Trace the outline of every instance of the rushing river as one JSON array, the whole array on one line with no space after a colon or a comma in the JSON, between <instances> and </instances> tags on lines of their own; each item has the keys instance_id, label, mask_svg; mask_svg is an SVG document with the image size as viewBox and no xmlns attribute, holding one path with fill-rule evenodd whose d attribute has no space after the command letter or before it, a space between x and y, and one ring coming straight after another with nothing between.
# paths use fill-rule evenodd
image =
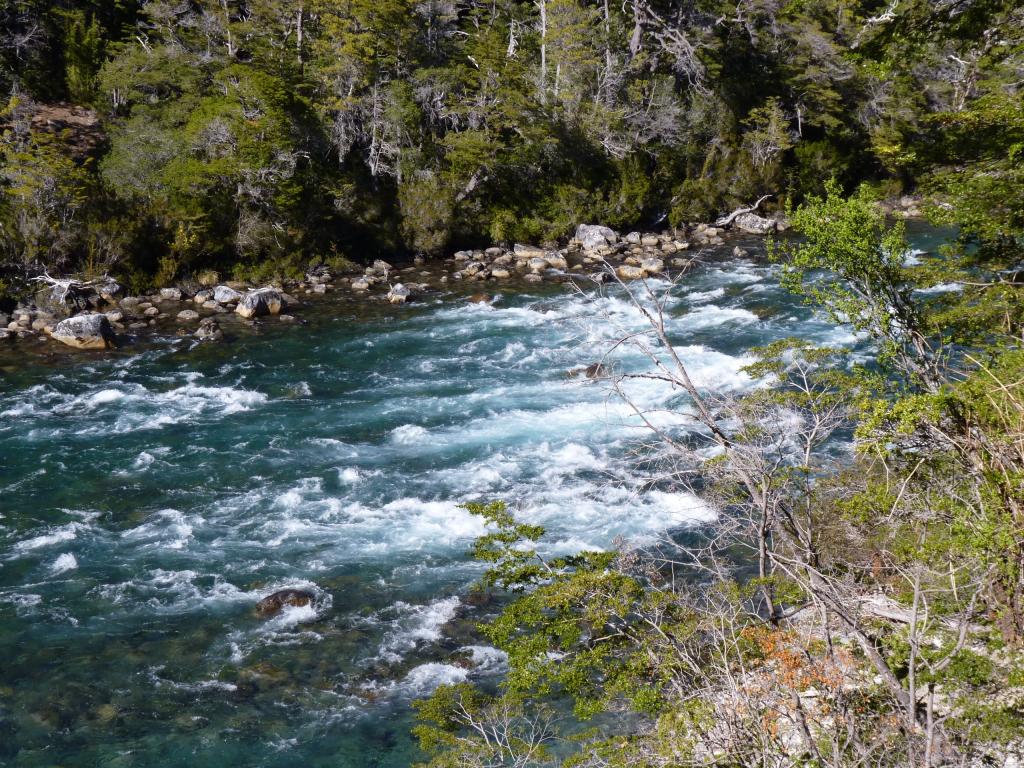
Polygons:
<instances>
[{"instance_id":1,"label":"rushing river","mask_svg":"<svg viewBox=\"0 0 1024 768\"><path fill-rule=\"evenodd\" d=\"M549 286L500 296L493 305L469 304L452 295L405 307L360 308L344 303L308 313L304 328L267 323L259 334L240 334L228 343L196 347L177 339L105 355L70 353L55 362L5 357L0 364L0 764L16 766L407 766L417 755L408 731L410 701L444 682L492 678L502 671L502 654L481 644L472 628L488 611L466 595L481 569L465 553L484 527L458 505L466 500L507 500L525 520L547 526L551 550L609 547L618 536L637 541L711 520L714 512L641 459L649 438L629 409L601 384L565 372L598 361L625 329L642 328L642 317L618 290L576 292ZM780 291L775 269L756 257L709 262L682 279L667 307L672 336L699 387L735 392L756 385L742 371L749 347L792 335L831 345L856 345L856 339ZM260 597L285 586L315 591L316 604L260 620L253 609ZM640 404L653 409L677 403L675 395L650 382L630 390ZM648 362L622 347L612 355L624 370L642 370Z\"/></svg>"}]
</instances>

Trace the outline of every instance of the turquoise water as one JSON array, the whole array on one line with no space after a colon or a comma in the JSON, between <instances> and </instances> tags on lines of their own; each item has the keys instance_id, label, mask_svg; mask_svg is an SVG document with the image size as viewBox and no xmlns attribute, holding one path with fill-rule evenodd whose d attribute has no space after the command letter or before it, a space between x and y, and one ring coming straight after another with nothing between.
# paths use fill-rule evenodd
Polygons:
<instances>
[{"instance_id":1,"label":"turquoise water","mask_svg":"<svg viewBox=\"0 0 1024 768\"><path fill-rule=\"evenodd\" d=\"M505 499L527 520L548 526L551 551L607 547L619 536L636 542L712 520L714 512L658 471L637 418L603 385L565 372L598 361L623 333L643 327L640 315L619 292L536 287L477 306L450 294L413 306L362 308L341 302L304 313L309 325L299 328L266 323L258 333L238 331L225 345L196 346L177 338L105 355L70 353L29 361L6 352L0 367L0 764L16 766L406 766L418 756L407 733L410 700L447 681L492 679L502 671L502 654L483 645L472 626L494 608L466 596L480 570L464 554L483 526L457 505L466 500ZM741 370L751 346L793 334L833 345L857 345L857 339L781 293L774 268L757 259L728 259L701 267L683 280L666 307L672 336L698 385L712 391L739 391L756 385ZM283 586L314 590L316 603L264 621L253 612L259 598ZM661 422L685 431L686 421L660 409L686 405L654 383L635 382L630 393ZM623 370L643 371L650 364L627 345L611 355Z\"/></svg>"}]
</instances>

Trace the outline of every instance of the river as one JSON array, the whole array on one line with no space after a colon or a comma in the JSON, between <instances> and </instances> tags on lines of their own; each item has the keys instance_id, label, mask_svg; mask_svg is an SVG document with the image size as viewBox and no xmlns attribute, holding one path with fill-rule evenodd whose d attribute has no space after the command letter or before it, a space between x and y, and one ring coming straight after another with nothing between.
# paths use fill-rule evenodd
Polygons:
<instances>
[{"instance_id":1,"label":"river","mask_svg":"<svg viewBox=\"0 0 1024 768\"><path fill-rule=\"evenodd\" d=\"M502 672L502 654L482 644L472 628L490 609L467 596L481 570L465 553L484 527L458 505L467 500L506 500L524 520L546 526L549 552L609 547L618 536L636 542L713 521L714 511L645 461L650 437L629 409L601 383L565 373L601 359L624 330L641 328L644 320L619 289L532 286L481 306L446 295L403 307L320 306L301 329L268 323L259 334L242 334L225 344L197 346L175 338L106 355L72 353L75 362L0 357L0 762L14 766L407 766L417 755L409 733L410 701L446 681L492 679ZM758 385L742 372L752 346L789 336L865 351L862 341L781 291L777 270L755 255L714 260L683 277L666 307L671 336L698 385L710 391L740 391ZM253 609L260 597L282 587L304 587L318 595L314 605L260 620ZM650 382L631 384L633 397L647 409L680 406L678 395ZM650 364L626 346L611 355L622 371L640 371ZM935 236L918 232L923 248L935 247ZM686 421L660 413L680 430Z\"/></svg>"}]
</instances>

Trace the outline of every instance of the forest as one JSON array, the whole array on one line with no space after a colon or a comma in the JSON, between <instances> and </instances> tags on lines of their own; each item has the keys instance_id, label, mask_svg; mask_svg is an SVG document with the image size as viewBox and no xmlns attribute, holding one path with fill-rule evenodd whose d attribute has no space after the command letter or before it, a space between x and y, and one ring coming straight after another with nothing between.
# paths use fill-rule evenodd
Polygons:
<instances>
[{"instance_id":1,"label":"forest","mask_svg":"<svg viewBox=\"0 0 1024 768\"><path fill-rule=\"evenodd\" d=\"M923 192L938 219L956 219L966 234L994 241L1022 227L1021 11L1014 2L987 0L832 1L606 0L346 0L170 0L98 2L7 0L0 7L0 82L5 104L0 115L0 277L9 287L40 271L111 273L138 289L172 282L207 268L256 279L293 274L332 260L367 262L387 253L436 255L455 247L557 241L585 221L618 227L681 228L770 194L769 207L800 201L834 178L848 191L865 182L882 198Z\"/></svg>"}]
</instances>

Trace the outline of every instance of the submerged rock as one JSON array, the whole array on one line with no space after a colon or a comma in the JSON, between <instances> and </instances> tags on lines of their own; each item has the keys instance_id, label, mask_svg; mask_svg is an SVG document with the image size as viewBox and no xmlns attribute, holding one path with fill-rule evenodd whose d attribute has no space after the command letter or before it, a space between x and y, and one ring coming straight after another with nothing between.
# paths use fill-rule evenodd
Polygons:
<instances>
[{"instance_id":1,"label":"submerged rock","mask_svg":"<svg viewBox=\"0 0 1024 768\"><path fill-rule=\"evenodd\" d=\"M259 616L266 617L274 616L286 607L303 607L312 604L315 595L307 591L295 589L283 589L269 595L258 602L255 610Z\"/></svg>"},{"instance_id":2,"label":"submerged rock","mask_svg":"<svg viewBox=\"0 0 1024 768\"><path fill-rule=\"evenodd\" d=\"M246 293L239 301L235 312L246 319L267 315L279 315L286 305L286 303L281 293L273 288L263 288Z\"/></svg>"},{"instance_id":3,"label":"submerged rock","mask_svg":"<svg viewBox=\"0 0 1024 768\"><path fill-rule=\"evenodd\" d=\"M93 313L77 315L63 320L53 329L52 338L65 344L80 349L108 349L114 344L114 334L106 315Z\"/></svg>"}]
</instances>

